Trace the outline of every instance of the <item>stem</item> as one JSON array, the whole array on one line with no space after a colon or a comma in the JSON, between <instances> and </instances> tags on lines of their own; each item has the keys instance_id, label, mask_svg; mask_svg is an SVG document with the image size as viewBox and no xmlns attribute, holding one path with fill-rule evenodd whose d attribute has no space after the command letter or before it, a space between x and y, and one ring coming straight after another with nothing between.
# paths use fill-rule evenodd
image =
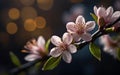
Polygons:
<instances>
[{"instance_id":1,"label":"stem","mask_svg":"<svg viewBox=\"0 0 120 75\"><path fill-rule=\"evenodd\" d=\"M11 75L17 75L18 73L23 71L27 69L28 68L29 68L37 63L41 61L44 61L48 59L50 57L48 56L44 57L44 58L33 61L22 65L19 67L12 69L10 72Z\"/></svg>"},{"instance_id":2,"label":"stem","mask_svg":"<svg viewBox=\"0 0 120 75\"><path fill-rule=\"evenodd\" d=\"M37 63L41 61L45 61L50 58L48 57L50 56L47 56L41 59L37 60L36 60L32 62L28 62L28 63L22 65L21 67L12 69L10 72L11 75L15 75L22 71L26 70L27 69ZM109 34L107 32L106 33L104 29L102 30L97 30L94 34L93 32L92 39L91 41L86 41L88 42L84 41L83 42L79 44L78 50L82 49L82 48L91 42L94 41L99 37L105 34ZM119 20L120 22L120 16L117 20L112 23L107 25L105 28L111 27L112 26L118 22Z\"/></svg>"}]
</instances>

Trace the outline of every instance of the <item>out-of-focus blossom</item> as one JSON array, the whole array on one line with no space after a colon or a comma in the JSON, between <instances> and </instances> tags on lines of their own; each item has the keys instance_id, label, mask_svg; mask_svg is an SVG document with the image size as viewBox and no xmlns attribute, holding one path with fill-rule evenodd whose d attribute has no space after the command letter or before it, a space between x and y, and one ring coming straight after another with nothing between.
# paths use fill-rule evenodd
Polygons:
<instances>
[{"instance_id":1,"label":"out-of-focus blossom","mask_svg":"<svg viewBox=\"0 0 120 75\"><path fill-rule=\"evenodd\" d=\"M112 38L108 35L104 35L100 37L100 42L104 47L103 51L108 53L112 55L116 58L117 58L117 47L118 49L117 41L110 39Z\"/></svg>"},{"instance_id":2,"label":"out-of-focus blossom","mask_svg":"<svg viewBox=\"0 0 120 75\"><path fill-rule=\"evenodd\" d=\"M115 0L114 3L114 7L118 10L120 10L120 0Z\"/></svg>"},{"instance_id":3,"label":"out-of-focus blossom","mask_svg":"<svg viewBox=\"0 0 120 75\"><path fill-rule=\"evenodd\" d=\"M76 17L80 15L84 15L85 9L84 11L85 7L85 6L81 4L77 5L76 5L71 8L69 12L64 12L63 15L62 19L63 17L63 22L68 23L66 22L75 21Z\"/></svg>"},{"instance_id":4,"label":"out-of-focus blossom","mask_svg":"<svg viewBox=\"0 0 120 75\"><path fill-rule=\"evenodd\" d=\"M94 7L94 12L95 14L98 18L98 25L101 26L102 26L109 23L114 22L119 16L120 18L120 11L116 11L114 12L113 8L111 6L107 8L107 9L103 7L104 6L97 8L95 5ZM102 23L101 24L101 22L102 22Z\"/></svg>"},{"instance_id":5,"label":"out-of-focus blossom","mask_svg":"<svg viewBox=\"0 0 120 75\"><path fill-rule=\"evenodd\" d=\"M86 24L85 21L84 17L80 15L81 16L78 16L74 24L74 22L68 22L66 26L68 32L71 33L74 39L74 41L80 41L81 39L86 41L90 41L92 38L91 34L87 32L93 30L95 27L95 22L93 21L88 21Z\"/></svg>"},{"instance_id":6,"label":"out-of-focus blossom","mask_svg":"<svg viewBox=\"0 0 120 75\"><path fill-rule=\"evenodd\" d=\"M64 33L62 39L62 41L60 37L56 36L55 35L51 37L51 42L57 47L52 48L50 52L50 55L54 57L58 57L58 56L62 55L63 60L68 63L70 63L72 59L71 53L73 53L77 52L77 49L75 45L71 44L73 39L71 35L68 33Z\"/></svg>"},{"instance_id":7,"label":"out-of-focus blossom","mask_svg":"<svg viewBox=\"0 0 120 75\"><path fill-rule=\"evenodd\" d=\"M42 36L39 36L38 40L36 41L34 38L33 40L27 42L26 45L24 46L27 50L23 50L23 52L31 53L28 55L25 58L26 61L33 61L37 59L39 59L42 58L45 55L45 41L44 38ZM28 51L27 51L28 50Z\"/></svg>"}]
</instances>

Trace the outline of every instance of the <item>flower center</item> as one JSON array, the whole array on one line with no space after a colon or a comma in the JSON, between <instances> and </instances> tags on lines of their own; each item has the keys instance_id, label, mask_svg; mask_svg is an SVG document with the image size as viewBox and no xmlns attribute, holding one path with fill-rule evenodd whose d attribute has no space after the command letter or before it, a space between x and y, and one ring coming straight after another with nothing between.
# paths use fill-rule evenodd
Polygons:
<instances>
[{"instance_id":1,"label":"flower center","mask_svg":"<svg viewBox=\"0 0 120 75\"><path fill-rule=\"evenodd\" d=\"M60 47L62 50L63 51L67 50L67 44L62 43L60 46Z\"/></svg>"},{"instance_id":2,"label":"flower center","mask_svg":"<svg viewBox=\"0 0 120 75\"><path fill-rule=\"evenodd\" d=\"M76 33L80 35L84 33L84 24L80 25L77 25L77 29Z\"/></svg>"}]
</instances>

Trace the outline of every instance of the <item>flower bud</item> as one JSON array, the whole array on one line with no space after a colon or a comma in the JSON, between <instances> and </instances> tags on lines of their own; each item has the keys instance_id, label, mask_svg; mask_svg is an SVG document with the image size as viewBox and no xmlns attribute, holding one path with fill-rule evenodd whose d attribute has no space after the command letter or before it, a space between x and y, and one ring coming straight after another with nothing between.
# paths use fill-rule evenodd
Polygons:
<instances>
[{"instance_id":1,"label":"flower bud","mask_svg":"<svg viewBox=\"0 0 120 75\"><path fill-rule=\"evenodd\" d=\"M103 27L105 25L105 21L103 17L98 17L97 23L98 23L99 28Z\"/></svg>"}]
</instances>

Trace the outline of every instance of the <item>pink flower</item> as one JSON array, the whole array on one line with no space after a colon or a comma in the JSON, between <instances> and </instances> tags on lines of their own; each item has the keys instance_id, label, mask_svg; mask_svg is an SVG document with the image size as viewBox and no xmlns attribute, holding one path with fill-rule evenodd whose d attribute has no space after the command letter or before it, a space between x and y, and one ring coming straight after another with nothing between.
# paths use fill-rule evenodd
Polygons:
<instances>
[{"instance_id":1,"label":"pink flower","mask_svg":"<svg viewBox=\"0 0 120 75\"><path fill-rule=\"evenodd\" d=\"M94 12L96 16L98 17L98 21L100 18L103 18L105 23L104 24L107 24L112 22L115 21L118 17L120 17L120 11L116 11L114 12L113 8L111 6L106 9L106 8L102 7L97 8L96 6L94 6ZM114 12L114 13L113 12ZM99 23L98 24L99 24Z\"/></svg>"},{"instance_id":2,"label":"pink flower","mask_svg":"<svg viewBox=\"0 0 120 75\"><path fill-rule=\"evenodd\" d=\"M112 55L116 58L117 58L117 42L111 39L112 38L108 35L103 35L102 37L101 35L100 42L102 45L103 43L104 49L103 50L108 53Z\"/></svg>"},{"instance_id":3,"label":"pink flower","mask_svg":"<svg viewBox=\"0 0 120 75\"><path fill-rule=\"evenodd\" d=\"M93 21L88 21L86 24L85 21L84 17L80 15L81 16L78 16L74 24L74 22L68 22L66 26L68 32L72 34L75 41L80 41L80 39L87 41L90 41L92 38L90 33L87 32L90 31L94 29L95 27L95 22Z\"/></svg>"},{"instance_id":4,"label":"pink flower","mask_svg":"<svg viewBox=\"0 0 120 75\"><path fill-rule=\"evenodd\" d=\"M74 53L78 50L77 49L75 45L71 44L73 39L72 36L68 33L64 33L61 41L61 38L57 36L52 36L51 38L51 42L57 47L52 48L50 52L50 55L53 57L57 57L61 55L62 55L63 60L68 63L70 63L72 59L72 57L70 53Z\"/></svg>"},{"instance_id":5,"label":"pink flower","mask_svg":"<svg viewBox=\"0 0 120 75\"><path fill-rule=\"evenodd\" d=\"M28 51L24 50L24 52L31 53L25 57L25 60L28 61L34 61L34 60L42 58L43 54L44 56L45 50L45 41L43 37L41 36L40 35L37 41L34 39L30 41L28 41L24 47L27 49L28 49Z\"/></svg>"}]
</instances>

